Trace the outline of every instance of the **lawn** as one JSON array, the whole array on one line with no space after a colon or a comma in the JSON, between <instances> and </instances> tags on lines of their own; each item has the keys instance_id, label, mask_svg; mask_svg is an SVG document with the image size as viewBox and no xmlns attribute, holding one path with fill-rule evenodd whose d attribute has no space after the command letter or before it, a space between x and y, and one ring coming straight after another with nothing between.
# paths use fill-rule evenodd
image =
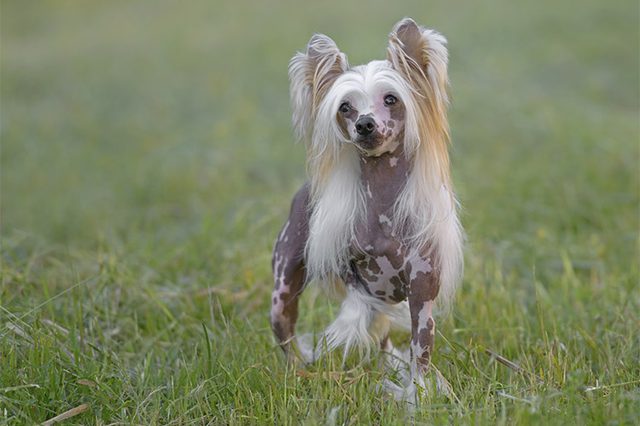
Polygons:
<instances>
[{"instance_id":1,"label":"lawn","mask_svg":"<svg viewBox=\"0 0 640 426\"><path fill-rule=\"evenodd\" d=\"M198 1L94 2L1 0L1 139L0 424L35 424L77 407L67 424L486 424L633 424L640 418L640 148L639 7L636 1L455 2L296 2ZM330 34L354 64L383 57L388 32L396 21L407 15L446 34L450 43L452 166L467 236L464 280L451 315L440 319L434 363L454 388L455 398L431 393L414 414L376 390L383 377L375 363L350 359L344 369L336 357L304 369L288 368L272 338L268 320L271 286L270 251L295 191L305 180L304 147L293 142L288 101L287 62L315 31ZM299 331L319 330L335 313L336 303L310 289L302 300ZM510 368L496 353L519 366Z\"/></svg>"}]
</instances>

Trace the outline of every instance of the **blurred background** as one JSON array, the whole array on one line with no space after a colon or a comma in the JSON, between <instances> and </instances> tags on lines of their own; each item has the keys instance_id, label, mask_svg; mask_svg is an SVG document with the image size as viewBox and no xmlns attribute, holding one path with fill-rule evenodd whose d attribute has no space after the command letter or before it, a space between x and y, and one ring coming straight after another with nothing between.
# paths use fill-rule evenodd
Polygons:
<instances>
[{"instance_id":1,"label":"blurred background","mask_svg":"<svg viewBox=\"0 0 640 426\"><path fill-rule=\"evenodd\" d=\"M631 185L637 184L638 52L637 4L630 2L611 5L593 1L576 8L570 1L523 5L492 1L461 7L442 2L395 4L381 1L368 3L228 2L115 2L88 4L61 1L33 3L2 1L2 143L3 235L20 231L57 243L89 243L102 231L124 236L139 231L152 238L186 236L204 221L232 222L237 214L248 214L253 225L287 209L282 202L304 179L304 149L291 140L286 64L295 51L303 49L312 33L320 31L332 36L354 65L385 56L386 37L394 23L406 14L448 36L451 59L453 156L455 179L472 224L481 217L499 233L504 219L491 223L505 208L520 226L534 229L544 221L563 222L565 226L592 225L593 206L612 205L611 217L633 207ZM578 213L560 206L579 196ZM523 202L507 203L514 196Z\"/></svg>"},{"instance_id":2,"label":"blurred background","mask_svg":"<svg viewBox=\"0 0 640 426\"><path fill-rule=\"evenodd\" d=\"M328 2L121 1L97 2L53 1L1 1L1 187L2 283L0 287L1 320L31 331L43 317L103 343L121 356L121 368L136 368L139 355L160 345L171 360L201 337L203 322L210 324L213 341L231 337L215 325L219 310L267 351L273 351L267 317L271 287L269 250L286 216L292 194L305 181L304 146L293 143L288 98L287 63L316 31L332 37L354 65L385 57L388 32L404 15L443 33L449 41L451 89L452 167L468 238L467 272L453 327L471 326L480 315L490 324L523 326L516 312L532 312L534 300L561 301L548 312L558 323L592 328L594 315L614 325L638 306L639 152L639 13L637 1L443 2L408 1ZM37 381L38 370L18 361L33 350L19 338L4 343L25 380ZM506 351L516 353L523 340L491 331L457 339L496 341ZM46 419L60 405L27 391L15 400L42 399L43 410L30 412L31 419ZM486 308L486 300L496 300L504 310ZM560 326L559 334L570 341L573 332ZM23 383L6 375L7 386ZM89 362L71 367L87 372ZM593 370L585 367L583 376L592 379ZM175 334L162 334L170 325Z\"/></svg>"}]
</instances>

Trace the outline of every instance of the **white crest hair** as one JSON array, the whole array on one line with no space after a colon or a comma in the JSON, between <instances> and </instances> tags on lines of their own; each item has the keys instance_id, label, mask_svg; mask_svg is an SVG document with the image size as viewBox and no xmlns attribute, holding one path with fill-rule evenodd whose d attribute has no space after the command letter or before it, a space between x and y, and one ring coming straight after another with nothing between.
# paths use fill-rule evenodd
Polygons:
<instances>
[{"instance_id":1,"label":"white crest hair","mask_svg":"<svg viewBox=\"0 0 640 426\"><path fill-rule=\"evenodd\" d=\"M394 68L407 77L413 88L414 102L404 104L407 110L405 125L405 152L413 158L411 172L405 188L400 195L395 206L396 226L404 229L404 234L413 246L436 253L436 268L440 273L440 291L437 301L440 307L448 307L462 276L463 264L463 231L457 215L458 203L455 197L450 177L448 147L450 140L447 111L449 101L447 93L448 83L448 56L445 37L435 31L419 27L411 18L405 18L396 25L389 38L388 57Z\"/></svg>"},{"instance_id":2,"label":"white crest hair","mask_svg":"<svg viewBox=\"0 0 640 426\"><path fill-rule=\"evenodd\" d=\"M311 181L310 206L312 210L309 229L309 238L305 252L307 275L311 278L335 284L342 268L348 261L348 247L353 231L353 227L365 209L360 184L358 154L347 143L334 116L341 98L327 92L336 92L333 83L349 68L346 57L329 37L317 33L310 40L306 53L297 53L290 62L289 69L291 99L293 110L293 124L298 138L304 140L307 146L307 166Z\"/></svg>"},{"instance_id":3,"label":"white crest hair","mask_svg":"<svg viewBox=\"0 0 640 426\"><path fill-rule=\"evenodd\" d=\"M457 205L450 180L448 151L449 133L447 118L447 60L446 39L437 32L419 27L406 17L396 25L389 38L388 61L376 61L349 70L346 57L329 37L314 34L305 53L299 53L292 58L289 68L294 126L298 137L306 142L311 183L309 238L307 243L305 257L308 277L333 284L349 264L349 245L354 237L355 224L364 217L366 207L360 176L359 153L340 128L336 115L339 105L346 95L370 90L374 87L383 85L393 89L405 106L404 152L412 165L406 185L395 202L393 219L396 235L403 236L405 244L435 257L435 265L440 274L439 306L447 307L462 274L462 231L457 214Z\"/></svg>"}]
</instances>

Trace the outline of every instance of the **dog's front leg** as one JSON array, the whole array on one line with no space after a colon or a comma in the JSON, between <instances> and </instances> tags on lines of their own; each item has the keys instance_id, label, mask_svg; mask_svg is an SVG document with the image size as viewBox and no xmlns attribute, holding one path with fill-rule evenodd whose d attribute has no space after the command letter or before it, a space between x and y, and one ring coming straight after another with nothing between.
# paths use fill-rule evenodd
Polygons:
<instances>
[{"instance_id":1,"label":"dog's front leg","mask_svg":"<svg viewBox=\"0 0 640 426\"><path fill-rule=\"evenodd\" d=\"M304 286L304 267L302 263L294 258L289 257L284 253L277 250L274 253L274 277L275 285L272 294L272 303L270 319L272 329L277 340L287 356L288 360L293 360L295 355L292 351L295 328L298 316L298 302Z\"/></svg>"},{"instance_id":2,"label":"dog's front leg","mask_svg":"<svg viewBox=\"0 0 640 426\"><path fill-rule=\"evenodd\" d=\"M296 323L298 316L298 300L304 288L305 282L304 248L308 237L308 185L304 185L295 196L293 200L288 220L279 235L274 248L272 263L274 282L274 288L272 295L270 320L272 329L277 340L290 361L296 358L292 350Z\"/></svg>"},{"instance_id":3,"label":"dog's front leg","mask_svg":"<svg viewBox=\"0 0 640 426\"><path fill-rule=\"evenodd\" d=\"M414 390L425 389L425 376L428 372L432 353L433 353L435 333L435 323L432 312L434 302L439 290L438 274L429 267L417 273L410 282L408 299L411 319L411 327L410 362L412 385L415 386Z\"/></svg>"}]
</instances>

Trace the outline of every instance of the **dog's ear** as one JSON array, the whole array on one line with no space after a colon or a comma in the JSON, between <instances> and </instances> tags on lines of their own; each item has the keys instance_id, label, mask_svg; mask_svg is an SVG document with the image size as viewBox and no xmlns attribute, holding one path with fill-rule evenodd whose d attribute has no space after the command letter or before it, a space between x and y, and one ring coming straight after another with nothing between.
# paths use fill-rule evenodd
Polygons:
<instances>
[{"instance_id":1,"label":"dog's ear","mask_svg":"<svg viewBox=\"0 0 640 426\"><path fill-rule=\"evenodd\" d=\"M338 48L332 39L322 34L314 34L308 44L305 53L298 52L291 60L289 64L290 93L293 112L293 123L297 136L301 139L305 139L312 130L313 121L317 107L328 91L333 83L348 67L347 58Z\"/></svg>"},{"instance_id":2,"label":"dog's ear","mask_svg":"<svg viewBox=\"0 0 640 426\"><path fill-rule=\"evenodd\" d=\"M428 93L421 93L435 103L438 110L445 109L448 102L447 88L448 84L448 76L447 72L448 56L445 37L435 31L418 26L411 18L404 18L395 25L389 36L388 53L388 59L396 70L403 75L419 89L426 82Z\"/></svg>"}]
</instances>

